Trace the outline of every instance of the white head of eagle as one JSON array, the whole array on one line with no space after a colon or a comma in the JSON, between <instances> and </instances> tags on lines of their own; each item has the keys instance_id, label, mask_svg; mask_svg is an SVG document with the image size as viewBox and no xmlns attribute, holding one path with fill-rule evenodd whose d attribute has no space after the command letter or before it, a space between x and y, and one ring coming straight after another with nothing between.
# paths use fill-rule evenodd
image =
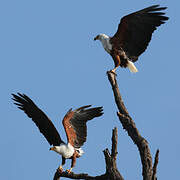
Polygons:
<instances>
[{"instance_id":1,"label":"white head of eagle","mask_svg":"<svg viewBox=\"0 0 180 180\"><path fill-rule=\"evenodd\" d=\"M111 55L115 65L114 69L112 70L115 74L116 69L120 66L125 68L128 67L130 71L134 73L138 72L137 68L135 67L134 62L138 60L138 58L146 49L151 39L152 34L156 28L162 24L164 24L168 19L169 18L163 15L166 13L160 12L158 12L166 9L166 7L159 7L159 5L154 5L141 10L130 14L122 18L118 27L118 29L114 36L110 37L104 34L100 34L95 37L94 40L99 40L102 44L105 50Z\"/></svg>"},{"instance_id":2,"label":"white head of eagle","mask_svg":"<svg viewBox=\"0 0 180 180\"><path fill-rule=\"evenodd\" d=\"M101 116L103 114L103 110L102 107L98 107L90 108L91 105L84 106L72 111L72 109L69 110L64 117L62 122L66 133L67 139L68 142L66 143L62 140L58 132L52 122L41 109L39 109L37 105L27 96L23 94L18 93L18 95L12 94L14 102L18 107L20 109L24 111L32 120L36 125L49 143L49 144L54 146L49 149L54 151L62 156L62 163L59 167L60 171L63 171L62 167L65 163L66 158L67 159L72 159L71 167L70 170L66 171L71 172L73 167L75 166L76 158L78 158L83 155L83 151L81 147L84 143L86 141L87 133L87 127L86 125L87 121L92 120L93 118Z\"/></svg>"}]
</instances>

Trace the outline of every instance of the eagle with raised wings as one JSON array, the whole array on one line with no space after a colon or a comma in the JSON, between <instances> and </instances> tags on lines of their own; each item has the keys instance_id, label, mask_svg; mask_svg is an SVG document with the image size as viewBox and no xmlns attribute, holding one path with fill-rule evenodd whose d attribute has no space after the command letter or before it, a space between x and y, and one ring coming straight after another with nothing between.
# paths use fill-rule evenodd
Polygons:
<instances>
[{"instance_id":1,"label":"eagle with raised wings","mask_svg":"<svg viewBox=\"0 0 180 180\"><path fill-rule=\"evenodd\" d=\"M164 10L168 7L159 7L159 5L155 5L148 7L139 11L135 12L123 17L120 22L117 32L115 33L113 37L110 37L104 34L100 34L95 37L94 40L100 40L106 52L107 52L111 55L115 65L114 69L110 71L115 73L116 69L120 66L125 68L128 67L130 71L134 73L138 72L138 71L134 64L138 59L138 58L146 49L151 39L152 35L152 34L156 29L160 25L166 23L164 22L168 20L168 17L164 16L165 13L160 11Z\"/></svg>"},{"instance_id":2,"label":"eagle with raised wings","mask_svg":"<svg viewBox=\"0 0 180 180\"><path fill-rule=\"evenodd\" d=\"M87 127L86 125L87 121L92 120L93 118L101 116L103 114L103 110L102 107L100 107L90 108L91 105L84 106L72 111L72 109L70 109L64 117L62 123L64 127L66 133L67 139L68 142L66 143L62 140L58 132L52 122L42 110L38 108L34 102L27 96L23 94L18 93L18 95L12 94L14 102L17 105L19 109L23 110L27 115L36 125L47 140L48 141L50 145L54 145L50 149L61 155L62 155L62 163L59 167L59 171L63 171L63 165L65 164L65 160L68 159L72 159L71 166L71 168L67 170L70 173L75 165L76 161L76 158L78 158L83 155L83 151L81 147L84 143L86 141L87 133Z\"/></svg>"}]
</instances>

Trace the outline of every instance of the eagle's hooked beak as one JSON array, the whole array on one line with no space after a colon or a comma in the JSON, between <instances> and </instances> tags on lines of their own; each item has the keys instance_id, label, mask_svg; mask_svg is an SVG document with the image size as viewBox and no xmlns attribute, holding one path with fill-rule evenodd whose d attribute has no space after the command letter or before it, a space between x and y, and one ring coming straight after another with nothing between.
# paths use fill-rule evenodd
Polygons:
<instances>
[{"instance_id":1,"label":"eagle's hooked beak","mask_svg":"<svg viewBox=\"0 0 180 180\"><path fill-rule=\"evenodd\" d=\"M56 147L52 147L48 150L54 150L55 148Z\"/></svg>"},{"instance_id":2,"label":"eagle's hooked beak","mask_svg":"<svg viewBox=\"0 0 180 180\"><path fill-rule=\"evenodd\" d=\"M99 36L99 35L95 37L94 39L95 40L93 41L98 40Z\"/></svg>"}]
</instances>

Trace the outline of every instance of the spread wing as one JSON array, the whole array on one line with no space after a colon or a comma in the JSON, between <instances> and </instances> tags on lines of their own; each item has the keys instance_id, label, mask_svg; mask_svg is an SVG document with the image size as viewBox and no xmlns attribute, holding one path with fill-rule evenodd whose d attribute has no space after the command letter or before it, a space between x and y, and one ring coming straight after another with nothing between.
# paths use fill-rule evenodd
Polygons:
<instances>
[{"instance_id":1,"label":"spread wing","mask_svg":"<svg viewBox=\"0 0 180 180\"><path fill-rule=\"evenodd\" d=\"M84 106L73 111L70 109L65 116L63 120L63 125L65 129L68 141L73 147L78 148L82 146L86 140L87 134L87 127L86 125L87 121L92 120L93 118L101 116L103 114L102 110L103 111L102 107L90 108L88 108L92 105L86 105L88 106Z\"/></svg>"},{"instance_id":2,"label":"spread wing","mask_svg":"<svg viewBox=\"0 0 180 180\"><path fill-rule=\"evenodd\" d=\"M63 142L60 137L60 136L55 127L51 121L42 110L38 108L35 104L29 97L24 94L22 94L18 93L18 95L12 94L13 98L11 98L15 101L14 105L15 103L17 105L19 109L23 110L27 115L28 117L32 119L32 120L36 125L39 129L41 133L42 133L49 143L49 144L54 146L59 145L60 145L61 142Z\"/></svg>"},{"instance_id":3,"label":"spread wing","mask_svg":"<svg viewBox=\"0 0 180 180\"><path fill-rule=\"evenodd\" d=\"M110 40L112 44L114 44L117 49L121 48L125 51L128 56L132 61L136 61L137 60L139 55L143 53L146 49L151 39L152 35L152 34L156 28L162 24L164 24L167 19L169 18L163 15L166 13L160 12L158 12L166 9L166 7L159 7L159 5L155 5L149 7L133 13L123 17L118 27L118 29L114 36Z\"/></svg>"}]
</instances>

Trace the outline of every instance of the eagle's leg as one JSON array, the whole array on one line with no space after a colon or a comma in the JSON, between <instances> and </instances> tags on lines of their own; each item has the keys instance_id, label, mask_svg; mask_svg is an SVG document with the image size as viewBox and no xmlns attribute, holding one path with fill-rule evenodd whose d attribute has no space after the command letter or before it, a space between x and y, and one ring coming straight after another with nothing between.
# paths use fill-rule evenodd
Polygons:
<instances>
[{"instance_id":1,"label":"eagle's leg","mask_svg":"<svg viewBox=\"0 0 180 180\"><path fill-rule=\"evenodd\" d=\"M121 56L117 55L113 57L114 62L115 66L116 67L112 70L110 71L113 72L115 75L116 73L115 72L118 67L119 67L121 62L120 57Z\"/></svg>"},{"instance_id":2,"label":"eagle's leg","mask_svg":"<svg viewBox=\"0 0 180 180\"><path fill-rule=\"evenodd\" d=\"M66 160L62 155L62 162L58 169L59 169L60 172L63 172L63 165L65 164L65 160Z\"/></svg>"},{"instance_id":3,"label":"eagle's leg","mask_svg":"<svg viewBox=\"0 0 180 180\"><path fill-rule=\"evenodd\" d=\"M74 153L72 157L71 166L71 168L66 170L68 171L66 172L71 173L72 170L76 163L76 155L78 154Z\"/></svg>"},{"instance_id":4,"label":"eagle's leg","mask_svg":"<svg viewBox=\"0 0 180 180\"><path fill-rule=\"evenodd\" d=\"M113 72L115 74L117 73L115 72L118 67L115 67L115 68L110 71Z\"/></svg>"}]
</instances>

